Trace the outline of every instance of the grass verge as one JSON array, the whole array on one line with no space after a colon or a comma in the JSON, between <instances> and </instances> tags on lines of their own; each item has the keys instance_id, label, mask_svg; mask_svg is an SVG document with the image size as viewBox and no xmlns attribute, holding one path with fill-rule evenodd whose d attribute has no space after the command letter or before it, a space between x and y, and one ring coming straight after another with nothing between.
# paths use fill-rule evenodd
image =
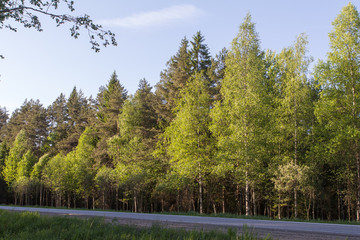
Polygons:
<instances>
[{"instance_id":1,"label":"grass verge","mask_svg":"<svg viewBox=\"0 0 360 240\"><path fill-rule=\"evenodd\" d=\"M195 231L197 230L188 231L181 229L167 229L156 225L149 228L139 228L131 226L127 226L105 223L102 218L98 218L82 219L66 217L56 217L42 216L38 213L28 212L12 212L0 210L0 240L14 240L18 239L35 240L70 239L86 239L90 240L94 239L123 239L128 240L138 239L142 240L183 239L189 240L202 239L235 239L252 240L263 239L259 237L253 232L249 230L245 230L240 236L234 230L230 229L225 233L218 231ZM269 236L265 239L271 239Z\"/></svg>"}]
</instances>

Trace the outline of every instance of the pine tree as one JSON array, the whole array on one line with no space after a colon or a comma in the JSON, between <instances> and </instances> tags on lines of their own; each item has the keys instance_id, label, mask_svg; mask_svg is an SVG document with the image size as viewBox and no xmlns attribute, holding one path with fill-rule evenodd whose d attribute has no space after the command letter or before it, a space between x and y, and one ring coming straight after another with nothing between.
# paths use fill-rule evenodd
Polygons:
<instances>
[{"instance_id":1,"label":"pine tree","mask_svg":"<svg viewBox=\"0 0 360 240\"><path fill-rule=\"evenodd\" d=\"M48 133L47 131L48 123L45 109L39 101L40 100L26 100L20 108L15 110L5 127L3 132L4 136L3 141L10 143L14 141L16 136L21 130L25 131L31 145L32 150L38 157L41 153L41 148L44 143Z\"/></svg>"}]
</instances>

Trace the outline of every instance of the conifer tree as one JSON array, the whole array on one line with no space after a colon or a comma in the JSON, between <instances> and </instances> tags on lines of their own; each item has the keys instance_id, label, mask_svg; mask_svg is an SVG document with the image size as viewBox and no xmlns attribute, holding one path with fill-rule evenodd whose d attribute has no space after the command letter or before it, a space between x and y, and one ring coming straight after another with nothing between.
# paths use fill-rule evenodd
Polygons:
<instances>
[{"instance_id":1,"label":"conifer tree","mask_svg":"<svg viewBox=\"0 0 360 240\"><path fill-rule=\"evenodd\" d=\"M1 140L1 130L6 124L8 119L8 115L7 111L5 107L0 107L0 142Z\"/></svg>"},{"instance_id":2,"label":"conifer tree","mask_svg":"<svg viewBox=\"0 0 360 240\"><path fill-rule=\"evenodd\" d=\"M166 127L171 121L174 118L173 111L176 105L177 100L180 98L179 94L181 89L185 87L187 81L191 75L191 61L189 49L189 42L186 37L181 40L180 47L176 55L172 57L167 63L167 69L161 72L160 77L161 77L160 81L156 86L156 94L158 98L158 101L156 105L156 109L159 115L161 124L165 124Z\"/></svg>"},{"instance_id":3,"label":"conifer tree","mask_svg":"<svg viewBox=\"0 0 360 240\"><path fill-rule=\"evenodd\" d=\"M49 151L54 152L59 152L62 150L61 145L59 147L58 143L62 141L67 137L69 129L69 119L67 107L67 101L65 96L62 92L59 97L49 106L47 111L48 115L49 123L49 127L50 133L47 139L47 145L49 145Z\"/></svg>"},{"instance_id":4,"label":"conifer tree","mask_svg":"<svg viewBox=\"0 0 360 240\"><path fill-rule=\"evenodd\" d=\"M59 149L65 153L65 154L73 150L77 146L78 142L80 136L87 126L91 124L95 115L94 110L91 105L91 99L89 100L84 96L81 90L77 91L76 87L74 87L67 101L66 106L66 111L68 130L66 137L58 143Z\"/></svg>"},{"instance_id":5,"label":"conifer tree","mask_svg":"<svg viewBox=\"0 0 360 240\"><path fill-rule=\"evenodd\" d=\"M109 157L107 153L107 140L118 133L118 116L127 97L127 92L121 84L115 71L114 71L106 87L102 88L99 93L97 97L98 106L96 126L97 134L100 138L95 150L95 157L98 164L103 163L109 162Z\"/></svg>"},{"instance_id":6,"label":"conifer tree","mask_svg":"<svg viewBox=\"0 0 360 240\"><path fill-rule=\"evenodd\" d=\"M202 35L200 31L198 31L193 37L192 41L190 42L191 44L191 48L189 51L190 56L191 60L191 67L190 67L192 74L203 71L205 73L207 73L207 71L211 66L211 58L209 50L206 44L204 43L205 39L203 35Z\"/></svg>"},{"instance_id":7,"label":"conifer tree","mask_svg":"<svg viewBox=\"0 0 360 240\"><path fill-rule=\"evenodd\" d=\"M20 108L15 110L5 127L3 134L5 134L3 141L10 143L14 141L18 133L22 130L24 130L28 138L33 152L38 156L42 153L40 153L41 148L44 143L48 133L47 131L48 123L45 109L39 101L40 100L26 100Z\"/></svg>"}]
</instances>

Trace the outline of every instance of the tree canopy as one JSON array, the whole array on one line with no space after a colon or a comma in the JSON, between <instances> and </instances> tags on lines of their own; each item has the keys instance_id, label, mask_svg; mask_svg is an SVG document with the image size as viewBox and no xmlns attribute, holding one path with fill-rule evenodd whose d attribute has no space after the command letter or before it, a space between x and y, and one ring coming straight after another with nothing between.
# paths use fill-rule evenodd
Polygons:
<instances>
[{"instance_id":1,"label":"tree canopy","mask_svg":"<svg viewBox=\"0 0 360 240\"><path fill-rule=\"evenodd\" d=\"M48 1L38 0L23 0L19 1L15 0L0 0L0 29L6 28L17 32L17 28L13 26L13 21L20 23L24 28L33 28L38 31L42 31L43 30L40 18L41 15L49 17L55 22L58 27L65 24L71 24L70 33L72 37L77 38L80 36L81 29L85 29L87 31L92 49L96 52L100 51L100 46L117 45L115 34L108 30L104 30L101 25L94 23L92 19L86 14L78 16L71 15L75 10L75 1L71 0L52 0ZM68 13L59 13L59 9L63 9L66 8Z\"/></svg>"}]
</instances>

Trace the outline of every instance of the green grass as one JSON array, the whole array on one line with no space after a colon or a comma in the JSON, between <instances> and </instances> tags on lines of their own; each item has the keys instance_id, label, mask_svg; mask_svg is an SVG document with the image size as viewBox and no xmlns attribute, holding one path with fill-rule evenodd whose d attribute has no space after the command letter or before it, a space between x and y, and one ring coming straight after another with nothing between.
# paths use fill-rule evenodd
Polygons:
<instances>
[{"instance_id":1,"label":"green grass","mask_svg":"<svg viewBox=\"0 0 360 240\"><path fill-rule=\"evenodd\" d=\"M157 226L153 226L150 228L141 228L105 223L102 218L98 218L82 219L66 217L56 217L42 216L38 213L26 212L19 213L0 210L0 240L14 240L18 239L25 240L40 240L65 239L69 240L76 239L86 239L90 240L95 239L127 239L131 240L140 239L148 240L177 239L185 239L189 240L202 239L239 239L250 240L261 239L253 231L246 230L239 236L234 230L230 229L225 233L218 231L195 231L197 230L188 231L180 229L168 229ZM265 239L271 239L269 237Z\"/></svg>"}]
</instances>

